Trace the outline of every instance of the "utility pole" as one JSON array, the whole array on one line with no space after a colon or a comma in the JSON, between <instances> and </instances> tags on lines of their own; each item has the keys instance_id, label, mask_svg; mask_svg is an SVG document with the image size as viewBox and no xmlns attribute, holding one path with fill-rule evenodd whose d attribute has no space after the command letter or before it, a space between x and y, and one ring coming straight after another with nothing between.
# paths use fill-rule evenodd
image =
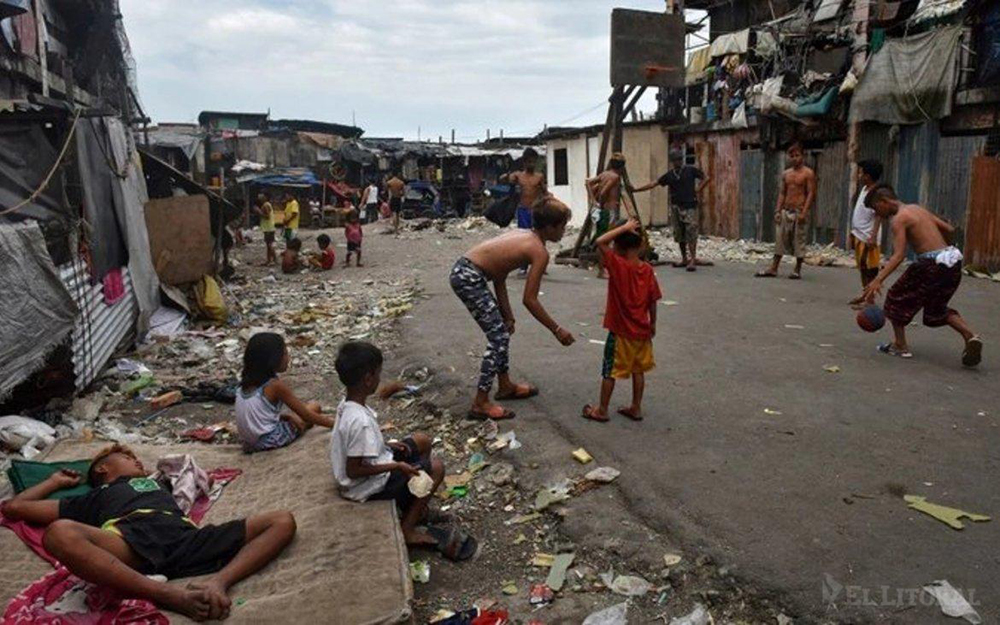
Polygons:
<instances>
[{"instance_id":1,"label":"utility pole","mask_svg":"<svg viewBox=\"0 0 1000 625\"><path fill-rule=\"evenodd\" d=\"M488 127L486 134L486 140L487 142L490 141L490 130Z\"/></svg>"},{"instance_id":2,"label":"utility pole","mask_svg":"<svg viewBox=\"0 0 1000 625\"><path fill-rule=\"evenodd\" d=\"M455 129L452 129L451 132L451 144L455 144L455 138L456 140L455 133Z\"/></svg>"}]
</instances>

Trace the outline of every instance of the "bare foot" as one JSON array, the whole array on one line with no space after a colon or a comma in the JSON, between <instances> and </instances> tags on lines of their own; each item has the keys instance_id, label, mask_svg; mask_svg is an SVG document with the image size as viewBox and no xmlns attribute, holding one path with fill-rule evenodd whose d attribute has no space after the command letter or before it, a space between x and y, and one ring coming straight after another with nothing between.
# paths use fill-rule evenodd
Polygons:
<instances>
[{"instance_id":1,"label":"bare foot","mask_svg":"<svg viewBox=\"0 0 1000 625\"><path fill-rule=\"evenodd\" d=\"M405 530L403 532L405 543L409 546L436 546L438 541L425 532L414 529L409 531Z\"/></svg>"},{"instance_id":2,"label":"bare foot","mask_svg":"<svg viewBox=\"0 0 1000 625\"><path fill-rule=\"evenodd\" d=\"M207 594L210 604L210 620L221 620L225 619L229 616L232 602L228 595L228 589L220 582L216 578L211 578L202 584L190 584L189 588L203 591Z\"/></svg>"},{"instance_id":3,"label":"bare foot","mask_svg":"<svg viewBox=\"0 0 1000 625\"><path fill-rule=\"evenodd\" d=\"M643 417L641 413L641 410L632 406L618 408L617 412L621 415L626 417L634 421L642 421Z\"/></svg>"},{"instance_id":4,"label":"bare foot","mask_svg":"<svg viewBox=\"0 0 1000 625\"><path fill-rule=\"evenodd\" d=\"M156 600L157 605L167 609L187 616L196 621L204 621L210 619L212 609L211 596L207 589L200 587L181 587L164 584L163 595Z\"/></svg>"}]
</instances>

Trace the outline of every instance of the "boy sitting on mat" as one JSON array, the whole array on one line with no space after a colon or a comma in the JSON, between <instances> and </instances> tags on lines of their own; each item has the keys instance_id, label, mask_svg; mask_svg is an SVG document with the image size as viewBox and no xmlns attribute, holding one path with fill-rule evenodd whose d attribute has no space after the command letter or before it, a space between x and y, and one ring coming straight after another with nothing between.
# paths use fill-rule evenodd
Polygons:
<instances>
[{"instance_id":1,"label":"boy sitting on mat","mask_svg":"<svg viewBox=\"0 0 1000 625\"><path fill-rule=\"evenodd\" d=\"M335 364L339 378L346 388L346 397L338 408L337 419L331 435L330 452L333 473L342 497L354 501L393 500L402 516L401 527L406 545L434 547L451 560L464 560L474 555L477 545L474 539L459 531L436 528L419 529L428 515L428 503L443 480L445 473L443 461L431 455L432 439L424 433L415 433L399 442L386 442L379 426L376 413L366 403L379 388L384 354L375 346L367 342L353 341L341 345ZM431 484L417 496L410 490L409 481L422 473L429 477ZM391 391L385 389L380 395L387 397Z\"/></svg>"},{"instance_id":2,"label":"boy sitting on mat","mask_svg":"<svg viewBox=\"0 0 1000 625\"><path fill-rule=\"evenodd\" d=\"M230 610L229 588L276 558L291 541L296 531L295 519L289 511L274 511L219 525L197 526L184 516L170 492L151 479L142 464L128 447L115 445L102 450L92 461L86 480L93 489L85 495L58 500L45 500L56 491L77 486L83 479L79 472L62 470L4 503L3 515L12 520L47 526L43 541L45 549L75 575L88 582L113 589L125 597L145 599L199 621L227 618ZM204 583L185 586L171 585L146 576L156 574L172 578L181 578L216 573Z\"/></svg>"},{"instance_id":3,"label":"boy sitting on mat","mask_svg":"<svg viewBox=\"0 0 1000 625\"><path fill-rule=\"evenodd\" d=\"M616 379L632 378L632 405L618 409L619 414L635 421L642 420L641 401L644 389L644 374L655 367L651 340L656 334L657 302L662 296L654 271L650 265L639 258L643 244L639 223L631 218L627 223L611 230L598 238L596 242L609 278L604 326L608 331L602 370L602 380L599 406L586 405L581 416L595 421L608 422L608 408Z\"/></svg>"}]
</instances>

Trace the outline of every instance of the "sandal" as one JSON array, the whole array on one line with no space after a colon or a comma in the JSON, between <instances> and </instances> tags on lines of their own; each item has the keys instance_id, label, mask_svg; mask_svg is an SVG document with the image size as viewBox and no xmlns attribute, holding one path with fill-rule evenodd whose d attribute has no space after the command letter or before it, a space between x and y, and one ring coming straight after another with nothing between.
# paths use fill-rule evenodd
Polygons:
<instances>
[{"instance_id":1,"label":"sandal","mask_svg":"<svg viewBox=\"0 0 1000 625\"><path fill-rule=\"evenodd\" d=\"M913 357L912 353L908 351L900 350L891 343L884 343L877 346L878 351L884 354L890 355L905 359L909 359Z\"/></svg>"},{"instance_id":2,"label":"sandal","mask_svg":"<svg viewBox=\"0 0 1000 625\"><path fill-rule=\"evenodd\" d=\"M636 414L631 411L629 407L624 407L617 410L618 414L627 418L634 421L643 421L643 416L640 414Z\"/></svg>"},{"instance_id":3,"label":"sandal","mask_svg":"<svg viewBox=\"0 0 1000 625\"><path fill-rule=\"evenodd\" d=\"M983 343L982 339L978 336L973 336L966 344L965 350L963 351L962 364L966 367L975 367L981 362Z\"/></svg>"},{"instance_id":4,"label":"sandal","mask_svg":"<svg viewBox=\"0 0 1000 625\"><path fill-rule=\"evenodd\" d=\"M477 540L462 530L455 528L428 527L426 532L438 542L434 547L442 556L451 561L456 562L466 561L477 555L479 546Z\"/></svg>"},{"instance_id":5,"label":"sandal","mask_svg":"<svg viewBox=\"0 0 1000 625\"><path fill-rule=\"evenodd\" d=\"M754 274L754 277L761 278L777 278L777 273L772 272L764 270L766 271L760 271Z\"/></svg>"},{"instance_id":6,"label":"sandal","mask_svg":"<svg viewBox=\"0 0 1000 625\"><path fill-rule=\"evenodd\" d=\"M472 421L489 421L487 420L498 421L512 419L517 415L512 411L499 406L494 406L491 410L483 411L472 409L469 411L466 418Z\"/></svg>"},{"instance_id":7,"label":"sandal","mask_svg":"<svg viewBox=\"0 0 1000 625\"><path fill-rule=\"evenodd\" d=\"M608 416L595 414L596 410L594 406L588 404L584 406L581 415L582 418L602 423L607 422L610 420Z\"/></svg>"},{"instance_id":8,"label":"sandal","mask_svg":"<svg viewBox=\"0 0 1000 625\"><path fill-rule=\"evenodd\" d=\"M494 396L495 401L515 400L522 400L537 396L540 393L538 388L529 384L530 385L515 385L513 392L507 393L501 393L498 391Z\"/></svg>"},{"instance_id":9,"label":"sandal","mask_svg":"<svg viewBox=\"0 0 1000 625\"><path fill-rule=\"evenodd\" d=\"M796 272L789 275L789 279L792 280L801 280L802 278L801 274Z\"/></svg>"},{"instance_id":10,"label":"sandal","mask_svg":"<svg viewBox=\"0 0 1000 625\"><path fill-rule=\"evenodd\" d=\"M689 265L687 261L674 261L670 263L673 268L685 268Z\"/></svg>"}]
</instances>

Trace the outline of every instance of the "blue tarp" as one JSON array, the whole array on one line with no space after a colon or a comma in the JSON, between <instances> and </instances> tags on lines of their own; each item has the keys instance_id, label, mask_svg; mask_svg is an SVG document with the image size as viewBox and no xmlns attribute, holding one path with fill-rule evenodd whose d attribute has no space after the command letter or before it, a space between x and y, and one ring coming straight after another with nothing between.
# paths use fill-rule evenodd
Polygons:
<instances>
[{"instance_id":1,"label":"blue tarp","mask_svg":"<svg viewBox=\"0 0 1000 625\"><path fill-rule=\"evenodd\" d=\"M303 187L320 186L323 182L311 171L282 172L272 172L257 174L250 174L238 177L238 182L250 182L257 185L266 186L280 186Z\"/></svg>"}]
</instances>

